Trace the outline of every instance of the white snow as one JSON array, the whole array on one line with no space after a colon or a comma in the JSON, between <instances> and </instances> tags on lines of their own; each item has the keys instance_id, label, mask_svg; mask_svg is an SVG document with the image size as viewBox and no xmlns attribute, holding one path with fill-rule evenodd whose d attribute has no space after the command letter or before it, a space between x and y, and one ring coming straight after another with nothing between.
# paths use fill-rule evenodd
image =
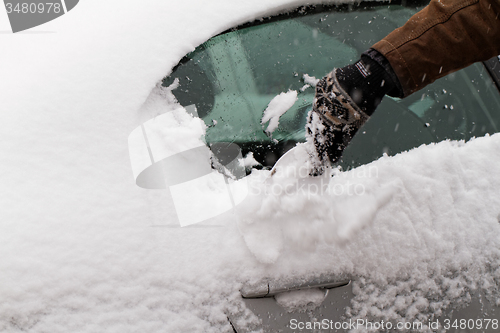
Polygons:
<instances>
[{"instance_id":1,"label":"white snow","mask_svg":"<svg viewBox=\"0 0 500 333\"><path fill-rule=\"evenodd\" d=\"M247 168L251 168L255 166L260 165L260 163L254 158L253 153L254 152L250 152L240 161L241 163L241 165Z\"/></svg>"},{"instance_id":2,"label":"white snow","mask_svg":"<svg viewBox=\"0 0 500 333\"><path fill-rule=\"evenodd\" d=\"M486 288L498 299L500 245L498 217L500 212L500 135L479 138L468 143L446 142L422 147L394 157L385 157L366 166L337 174L327 182L336 191L322 196L307 186L289 195L250 195L239 209L239 215L229 211L213 220L225 227L202 224L180 229L172 196L168 190L147 190L136 186L129 156L127 137L140 125L172 110L173 96L156 85L183 56L210 37L240 23L310 2L301 0L183 1L132 2L85 0L63 17L25 32L11 35L6 13L0 10L0 35L3 51L0 56L0 121L2 125L0 145L1 202L0 243L0 332L232 332L226 313L242 311L243 305L238 291L243 283L267 278L304 278L321 274L349 274L357 276L353 283L356 298L347 314L355 318L374 317L408 320L439 312L451 302L467 298L467 288ZM179 137L194 134L196 120L185 114L177 119ZM255 171L247 180L258 190L269 174L265 171ZM294 185L295 179L282 179L276 183ZM183 135L181 124L191 124Z\"/></svg>"},{"instance_id":3,"label":"white snow","mask_svg":"<svg viewBox=\"0 0 500 333\"><path fill-rule=\"evenodd\" d=\"M267 134L271 134L279 127L279 118L294 105L298 98L297 95L297 91L293 90L289 90L288 92L284 92L280 94L273 98L264 112L264 113L260 123L264 125L267 121L269 124L266 130Z\"/></svg>"},{"instance_id":4,"label":"white snow","mask_svg":"<svg viewBox=\"0 0 500 333\"><path fill-rule=\"evenodd\" d=\"M305 84L300 90L303 92L309 88L311 87L315 87L320 80L321 79L317 79L313 76L309 76L308 74L304 74L303 77Z\"/></svg>"},{"instance_id":5,"label":"white snow","mask_svg":"<svg viewBox=\"0 0 500 333\"><path fill-rule=\"evenodd\" d=\"M266 180L268 176L264 171L254 172L255 183L251 186L253 196L241 210L240 227L248 247L259 261L279 267L316 274L326 269L331 275L344 274L358 277L354 283L355 299L348 315L358 318L374 317L380 320L427 320L430 314L439 314L449 302L457 304L468 299L468 289L490 287L488 292L498 296L495 285L500 277L497 268L500 261L500 226L498 220L500 197L496 192L500 182L500 168L493 163L499 158L500 135L479 138L466 143L448 141L421 147L392 157L387 157L347 172L331 171L335 176L301 182L301 177ZM441 299L433 300L432 295L442 295Z\"/></svg>"},{"instance_id":6,"label":"white snow","mask_svg":"<svg viewBox=\"0 0 500 333\"><path fill-rule=\"evenodd\" d=\"M309 74L304 74L303 77L305 83L310 85L311 86L315 87L320 80L313 76L307 75Z\"/></svg>"},{"instance_id":7,"label":"white snow","mask_svg":"<svg viewBox=\"0 0 500 333\"><path fill-rule=\"evenodd\" d=\"M322 304L326 296L326 291L316 288L292 291L282 293L275 296L276 302L285 309L290 312L297 311L302 311L313 310Z\"/></svg>"},{"instance_id":8,"label":"white snow","mask_svg":"<svg viewBox=\"0 0 500 333\"><path fill-rule=\"evenodd\" d=\"M304 86L300 88L300 91L303 92L312 86L308 84L305 84Z\"/></svg>"}]
</instances>

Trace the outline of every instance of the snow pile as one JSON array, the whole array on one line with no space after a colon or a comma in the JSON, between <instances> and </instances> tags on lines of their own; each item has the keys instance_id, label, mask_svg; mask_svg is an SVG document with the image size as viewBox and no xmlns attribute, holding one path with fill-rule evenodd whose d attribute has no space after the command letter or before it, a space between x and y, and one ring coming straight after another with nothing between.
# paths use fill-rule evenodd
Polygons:
<instances>
[{"instance_id":1,"label":"snow pile","mask_svg":"<svg viewBox=\"0 0 500 333\"><path fill-rule=\"evenodd\" d=\"M479 138L466 143L448 141L421 147L392 157L387 157L347 172L337 173L322 184L317 178L309 179L294 178L286 184L280 181L273 189L263 192L269 184L263 171L257 172L252 177L265 182L258 189L262 191L253 197L248 206L243 208L240 229L249 248L258 260L297 271L304 271L317 275L323 272L333 275L345 275L354 277L354 292L356 296L348 315L354 318L375 318L381 320L427 320L431 314L440 315L449 304L459 304L469 300L471 290L483 288L495 298L499 296L496 286L500 281L500 227L498 219L500 211L500 196L497 190L500 185L500 167L494 162L500 160L500 134L491 137ZM324 193L318 195L320 185L324 185Z\"/></svg>"},{"instance_id":2,"label":"snow pile","mask_svg":"<svg viewBox=\"0 0 500 333\"><path fill-rule=\"evenodd\" d=\"M273 98L264 112L261 122L262 125L269 121L269 124L266 130L267 134L272 134L279 124L279 118L294 105L298 98L297 95L297 91L289 90L288 92L284 92L277 96Z\"/></svg>"},{"instance_id":3,"label":"snow pile","mask_svg":"<svg viewBox=\"0 0 500 333\"><path fill-rule=\"evenodd\" d=\"M275 263L282 251L292 248L299 251L313 251L320 245L333 245L347 242L362 228L373 221L377 212L386 204L401 186L398 180L380 184L376 168L370 169L367 165L351 171L342 173L331 169L318 177L309 177L311 167L301 163L308 156L306 144L300 144L294 150L296 163L285 162L282 168L277 167L276 173L272 176L266 171L255 171L249 181L249 198L237 208L241 215L239 225L249 249L263 263ZM263 241L266 237L270 237L270 241Z\"/></svg>"}]
</instances>

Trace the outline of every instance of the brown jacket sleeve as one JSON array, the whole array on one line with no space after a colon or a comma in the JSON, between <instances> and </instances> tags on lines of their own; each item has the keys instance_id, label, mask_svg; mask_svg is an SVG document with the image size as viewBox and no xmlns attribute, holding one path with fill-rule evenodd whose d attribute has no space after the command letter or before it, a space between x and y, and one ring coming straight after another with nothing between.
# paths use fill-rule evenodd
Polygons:
<instances>
[{"instance_id":1,"label":"brown jacket sleeve","mask_svg":"<svg viewBox=\"0 0 500 333\"><path fill-rule=\"evenodd\" d=\"M398 78L406 96L424 87L437 79L455 71L468 66L475 62L486 60L500 53L500 0L432 0L429 5L415 15L402 27L398 28L372 47L387 58Z\"/></svg>"}]
</instances>

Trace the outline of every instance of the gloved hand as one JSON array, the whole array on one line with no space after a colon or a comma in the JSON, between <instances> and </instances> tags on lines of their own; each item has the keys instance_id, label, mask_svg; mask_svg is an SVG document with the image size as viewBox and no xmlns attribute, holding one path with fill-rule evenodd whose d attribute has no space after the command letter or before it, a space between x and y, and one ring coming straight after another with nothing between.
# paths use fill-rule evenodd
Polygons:
<instances>
[{"instance_id":1,"label":"gloved hand","mask_svg":"<svg viewBox=\"0 0 500 333\"><path fill-rule=\"evenodd\" d=\"M343 151L359 128L368 120L369 115L362 111L349 95L348 95L340 85L336 77L337 68L318 82L312 111L308 114L307 134L313 141L320 161L330 161L333 165L341 156Z\"/></svg>"},{"instance_id":2,"label":"gloved hand","mask_svg":"<svg viewBox=\"0 0 500 333\"><path fill-rule=\"evenodd\" d=\"M344 150L358 130L369 118L380 103L385 94L400 95L399 83L387 61L376 51L371 49L363 54L361 60L352 65L335 69L318 82L312 110L309 114L306 129L308 139L313 141L317 156L322 163L328 161L333 164L339 160Z\"/></svg>"}]
</instances>

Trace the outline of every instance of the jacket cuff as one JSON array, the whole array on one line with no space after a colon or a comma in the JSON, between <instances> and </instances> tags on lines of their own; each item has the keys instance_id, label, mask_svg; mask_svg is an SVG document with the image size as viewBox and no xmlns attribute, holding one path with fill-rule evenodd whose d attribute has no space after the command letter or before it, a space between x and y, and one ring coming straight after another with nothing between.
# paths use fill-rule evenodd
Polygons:
<instances>
[{"instance_id":1,"label":"jacket cuff","mask_svg":"<svg viewBox=\"0 0 500 333\"><path fill-rule=\"evenodd\" d=\"M387 60L383 54L373 48L371 48L361 54L361 58L366 57L378 63L385 71L387 75L393 83L394 88L390 90L387 94L392 97L396 97L403 98L405 95L403 88L398 77L397 76L388 60Z\"/></svg>"}]
</instances>

